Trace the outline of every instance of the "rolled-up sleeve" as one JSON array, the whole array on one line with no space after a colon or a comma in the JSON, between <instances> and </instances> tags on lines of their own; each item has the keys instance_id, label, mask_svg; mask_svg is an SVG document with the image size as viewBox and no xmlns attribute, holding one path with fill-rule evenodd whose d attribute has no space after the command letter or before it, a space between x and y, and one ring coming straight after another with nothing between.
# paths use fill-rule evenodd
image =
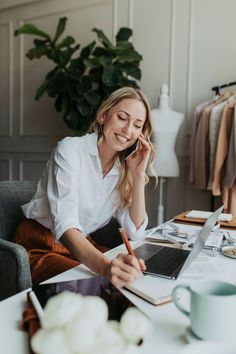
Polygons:
<instances>
[{"instance_id":1,"label":"rolled-up sleeve","mask_svg":"<svg viewBox=\"0 0 236 354\"><path fill-rule=\"evenodd\" d=\"M47 191L48 201L50 210L53 229L52 231L57 239L59 240L63 233L70 228L76 228L83 232L82 228L79 221L78 208L79 208L78 185L79 181L78 179L80 164L80 160L79 155L72 144L71 145L68 137L60 142L51 157L49 165Z\"/></svg>"},{"instance_id":2,"label":"rolled-up sleeve","mask_svg":"<svg viewBox=\"0 0 236 354\"><path fill-rule=\"evenodd\" d=\"M127 208L124 208L123 210L117 211L115 216L117 220L120 224L125 229L129 239L135 241L144 238L144 232L146 228L148 223L148 219L147 215L146 215L144 220L140 227L137 229L132 220L130 217L129 212Z\"/></svg>"}]
</instances>

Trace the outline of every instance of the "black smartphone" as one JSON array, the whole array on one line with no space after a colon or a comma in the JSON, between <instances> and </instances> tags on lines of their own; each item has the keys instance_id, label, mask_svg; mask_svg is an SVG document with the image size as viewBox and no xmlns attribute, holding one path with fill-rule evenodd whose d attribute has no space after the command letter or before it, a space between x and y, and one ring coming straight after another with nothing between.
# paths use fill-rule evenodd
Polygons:
<instances>
[{"instance_id":1,"label":"black smartphone","mask_svg":"<svg viewBox=\"0 0 236 354\"><path fill-rule=\"evenodd\" d=\"M137 139L134 144L133 144L128 148L126 149L125 154L125 159L126 159L136 152L138 148L138 139Z\"/></svg>"},{"instance_id":2,"label":"black smartphone","mask_svg":"<svg viewBox=\"0 0 236 354\"><path fill-rule=\"evenodd\" d=\"M87 295L98 296L105 300L108 306L109 318L111 320L117 320L119 321L122 315L128 307L136 306L129 300L116 288L104 277L93 277L91 278L83 279L67 281L46 284L36 285L32 287L32 291L33 290L42 308L43 309L49 298L66 290L83 295Z\"/></svg>"}]
</instances>

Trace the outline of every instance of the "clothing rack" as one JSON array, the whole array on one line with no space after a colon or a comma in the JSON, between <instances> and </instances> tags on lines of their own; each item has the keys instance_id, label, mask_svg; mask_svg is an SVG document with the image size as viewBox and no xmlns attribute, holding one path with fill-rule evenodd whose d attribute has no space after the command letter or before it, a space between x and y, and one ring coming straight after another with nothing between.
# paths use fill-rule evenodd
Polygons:
<instances>
[{"instance_id":1,"label":"clothing rack","mask_svg":"<svg viewBox=\"0 0 236 354\"><path fill-rule=\"evenodd\" d=\"M219 85L212 87L212 91L216 91L215 92L217 96L220 92L220 89L236 85L236 81L232 82L231 82L227 84Z\"/></svg>"}]
</instances>

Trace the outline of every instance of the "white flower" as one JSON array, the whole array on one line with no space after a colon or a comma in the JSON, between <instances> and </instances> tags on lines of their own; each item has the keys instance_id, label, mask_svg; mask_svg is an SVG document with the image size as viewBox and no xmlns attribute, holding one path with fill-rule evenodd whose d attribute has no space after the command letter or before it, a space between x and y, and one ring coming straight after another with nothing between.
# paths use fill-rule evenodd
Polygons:
<instances>
[{"instance_id":1,"label":"white flower","mask_svg":"<svg viewBox=\"0 0 236 354\"><path fill-rule=\"evenodd\" d=\"M98 330L102 328L106 324L108 317L108 309L105 301L100 298L92 296L86 296L84 299L83 310L75 317L65 326L65 335L70 347L72 352L76 352L77 351L82 353L89 350L93 347L96 339Z\"/></svg>"},{"instance_id":2,"label":"white flower","mask_svg":"<svg viewBox=\"0 0 236 354\"><path fill-rule=\"evenodd\" d=\"M146 334L150 329L150 320L136 308L129 308L123 315L120 323L116 321L108 321L108 308L106 302L99 297L78 295L67 291L55 296L49 300L46 306L42 320L42 327L31 340L33 351L38 354L134 354L138 354L140 350L138 346L134 344L139 342Z\"/></svg>"},{"instance_id":3,"label":"white flower","mask_svg":"<svg viewBox=\"0 0 236 354\"><path fill-rule=\"evenodd\" d=\"M108 321L103 327L98 330L96 338L94 342L94 345L89 348L89 350L81 353L83 354L121 354L125 353L125 351L127 344L123 336L121 335L118 323L114 321Z\"/></svg>"},{"instance_id":4,"label":"white flower","mask_svg":"<svg viewBox=\"0 0 236 354\"><path fill-rule=\"evenodd\" d=\"M134 307L131 307L126 310L126 312L122 315L120 323L120 328L121 332L125 338L129 341L134 343L138 343L140 340L144 338L147 333L151 330L151 322L141 311Z\"/></svg>"},{"instance_id":5,"label":"white flower","mask_svg":"<svg viewBox=\"0 0 236 354\"><path fill-rule=\"evenodd\" d=\"M52 353L61 354L71 354L70 350L68 346L63 333L61 329L51 330L39 329L35 335L33 337L31 341L31 345L34 352L40 354L54 354Z\"/></svg>"},{"instance_id":6,"label":"white flower","mask_svg":"<svg viewBox=\"0 0 236 354\"><path fill-rule=\"evenodd\" d=\"M44 310L44 314L42 318L42 327L46 329L57 328L61 327L71 320L78 313L80 313L83 308L83 298L81 295L73 293L74 292L65 291L49 299L46 305Z\"/></svg>"},{"instance_id":7,"label":"white flower","mask_svg":"<svg viewBox=\"0 0 236 354\"><path fill-rule=\"evenodd\" d=\"M95 325L97 328L107 322L108 318L108 308L106 302L102 299L98 297L92 296L85 296L84 298L83 311L83 315L87 315L85 316L90 319L93 324L93 328Z\"/></svg>"}]
</instances>

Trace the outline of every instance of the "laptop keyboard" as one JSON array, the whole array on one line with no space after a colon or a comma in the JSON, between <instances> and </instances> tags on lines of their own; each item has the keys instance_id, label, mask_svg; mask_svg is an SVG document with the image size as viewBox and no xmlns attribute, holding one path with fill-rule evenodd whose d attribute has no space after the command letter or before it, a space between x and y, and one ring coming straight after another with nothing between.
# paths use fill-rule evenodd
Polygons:
<instances>
[{"instance_id":1,"label":"laptop keyboard","mask_svg":"<svg viewBox=\"0 0 236 354\"><path fill-rule=\"evenodd\" d=\"M184 262L187 257L189 253L189 251L185 250L166 247L163 247L163 248L147 260L145 262L147 268L147 272L152 273L154 273L166 276L171 276L174 271Z\"/></svg>"}]
</instances>

